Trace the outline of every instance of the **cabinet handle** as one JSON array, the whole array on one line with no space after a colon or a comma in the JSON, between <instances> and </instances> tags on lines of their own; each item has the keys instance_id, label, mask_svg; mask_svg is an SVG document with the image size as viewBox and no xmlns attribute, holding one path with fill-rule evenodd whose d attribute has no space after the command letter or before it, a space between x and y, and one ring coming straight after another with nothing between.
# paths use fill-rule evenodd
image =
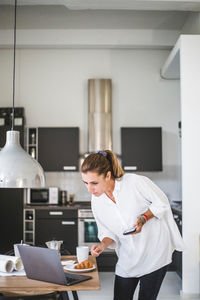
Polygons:
<instances>
[{"instance_id":1,"label":"cabinet handle","mask_svg":"<svg viewBox=\"0 0 200 300\"><path fill-rule=\"evenodd\" d=\"M133 170L137 170L137 166L124 166L124 170L130 171Z\"/></svg>"},{"instance_id":2,"label":"cabinet handle","mask_svg":"<svg viewBox=\"0 0 200 300\"><path fill-rule=\"evenodd\" d=\"M61 211L51 211L50 210L49 215L63 215L63 212Z\"/></svg>"},{"instance_id":3,"label":"cabinet handle","mask_svg":"<svg viewBox=\"0 0 200 300\"><path fill-rule=\"evenodd\" d=\"M65 171L70 170L76 170L76 166L63 166L63 170L67 170Z\"/></svg>"},{"instance_id":4,"label":"cabinet handle","mask_svg":"<svg viewBox=\"0 0 200 300\"><path fill-rule=\"evenodd\" d=\"M75 221L62 221L62 223L61 221L62 225L75 225Z\"/></svg>"}]
</instances>

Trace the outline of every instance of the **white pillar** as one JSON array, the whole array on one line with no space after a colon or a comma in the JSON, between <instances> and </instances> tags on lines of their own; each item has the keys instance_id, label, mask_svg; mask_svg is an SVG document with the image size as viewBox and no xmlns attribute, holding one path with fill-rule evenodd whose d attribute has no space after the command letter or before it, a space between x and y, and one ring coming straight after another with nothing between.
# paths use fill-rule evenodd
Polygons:
<instances>
[{"instance_id":1,"label":"white pillar","mask_svg":"<svg viewBox=\"0 0 200 300\"><path fill-rule=\"evenodd\" d=\"M200 226L200 35L185 35L181 36L180 55L180 66L181 88L181 104L182 126L182 191L183 213L183 237L186 245L186 249L183 253L183 273L182 290L183 294L200 294L200 248L199 244Z\"/></svg>"}]
</instances>

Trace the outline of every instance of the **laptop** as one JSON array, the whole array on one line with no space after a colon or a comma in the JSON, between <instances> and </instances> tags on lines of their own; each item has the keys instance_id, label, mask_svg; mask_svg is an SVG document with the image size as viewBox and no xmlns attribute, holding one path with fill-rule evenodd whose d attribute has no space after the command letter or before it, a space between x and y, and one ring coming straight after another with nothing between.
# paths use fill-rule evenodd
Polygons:
<instances>
[{"instance_id":1,"label":"laptop","mask_svg":"<svg viewBox=\"0 0 200 300\"><path fill-rule=\"evenodd\" d=\"M92 277L90 276L74 274L64 272L63 267L61 263L60 256L59 252L53 249L38 247L33 246L17 245L22 260L27 278L31 279L48 282L63 285L67 285L67 286L91 279Z\"/></svg>"}]
</instances>

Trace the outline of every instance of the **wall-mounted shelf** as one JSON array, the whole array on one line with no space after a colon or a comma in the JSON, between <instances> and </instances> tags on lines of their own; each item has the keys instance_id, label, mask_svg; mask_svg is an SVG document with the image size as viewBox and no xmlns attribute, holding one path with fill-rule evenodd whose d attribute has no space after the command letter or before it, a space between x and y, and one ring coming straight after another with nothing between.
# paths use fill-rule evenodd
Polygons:
<instances>
[{"instance_id":1,"label":"wall-mounted shelf","mask_svg":"<svg viewBox=\"0 0 200 300\"><path fill-rule=\"evenodd\" d=\"M27 135L28 139L27 137L27 150L29 154L30 154L32 158L37 159L38 157L38 129L36 128L28 128L27 131L28 129Z\"/></svg>"},{"instance_id":2,"label":"wall-mounted shelf","mask_svg":"<svg viewBox=\"0 0 200 300\"><path fill-rule=\"evenodd\" d=\"M35 245L35 210L33 209L24 209L24 215L23 232L23 239L25 244Z\"/></svg>"}]
</instances>

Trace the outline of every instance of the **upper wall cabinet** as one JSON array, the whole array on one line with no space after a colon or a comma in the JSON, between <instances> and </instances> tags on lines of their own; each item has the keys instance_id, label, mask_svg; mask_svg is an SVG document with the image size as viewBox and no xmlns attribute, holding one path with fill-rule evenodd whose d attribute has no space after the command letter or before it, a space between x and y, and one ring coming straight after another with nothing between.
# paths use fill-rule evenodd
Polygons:
<instances>
[{"instance_id":1,"label":"upper wall cabinet","mask_svg":"<svg viewBox=\"0 0 200 300\"><path fill-rule=\"evenodd\" d=\"M127 128L121 128L121 144L122 162L122 166L125 171L162 171L162 132L161 127L129 127Z\"/></svg>"},{"instance_id":2,"label":"upper wall cabinet","mask_svg":"<svg viewBox=\"0 0 200 300\"><path fill-rule=\"evenodd\" d=\"M41 165L44 169L44 171L78 171L79 159L79 127L74 127L72 128L70 127L50 128L38 127L38 160Z\"/></svg>"}]
</instances>

